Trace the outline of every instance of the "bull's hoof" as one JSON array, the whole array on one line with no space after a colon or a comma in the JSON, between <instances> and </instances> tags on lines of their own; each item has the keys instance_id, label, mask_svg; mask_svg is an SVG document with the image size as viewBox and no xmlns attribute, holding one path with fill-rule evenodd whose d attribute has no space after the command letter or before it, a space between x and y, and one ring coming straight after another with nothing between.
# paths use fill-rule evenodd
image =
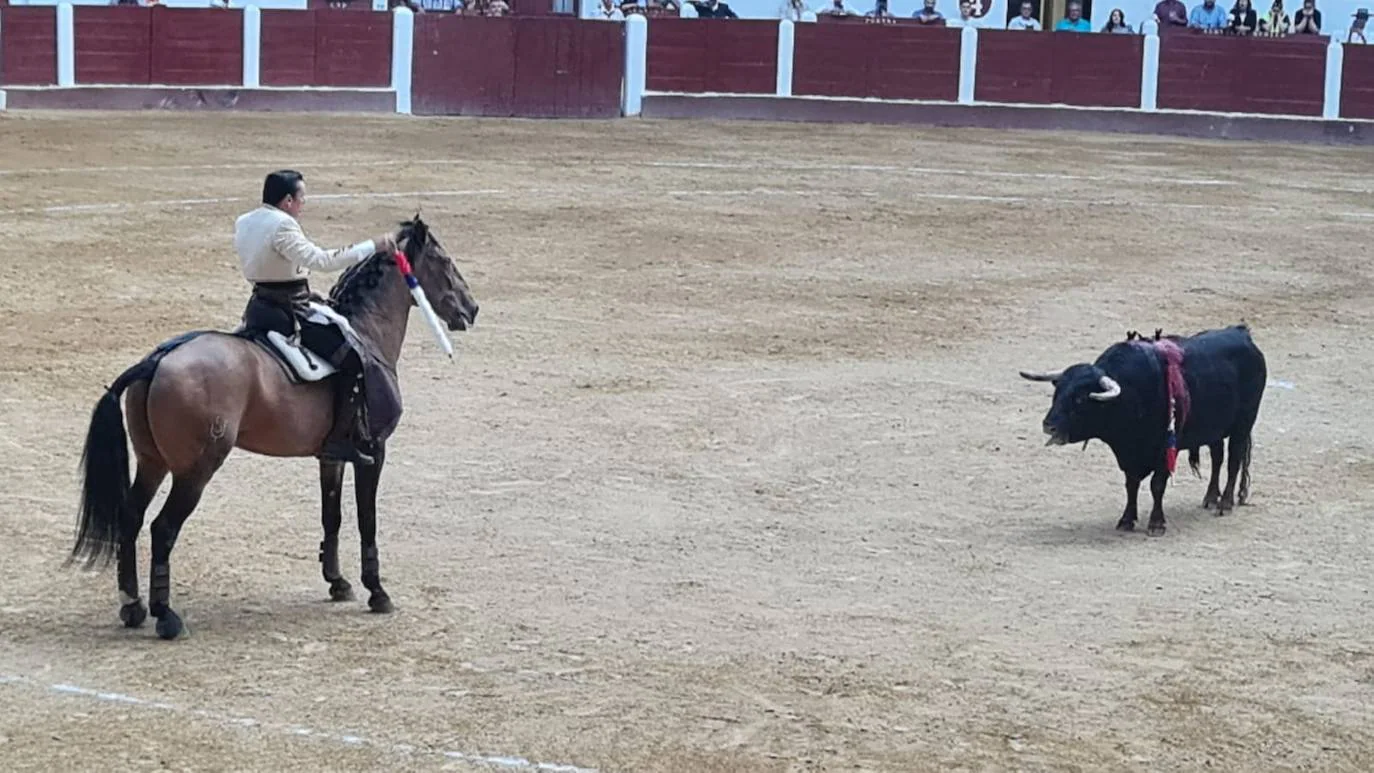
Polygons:
<instances>
[{"instance_id":1,"label":"bull's hoof","mask_svg":"<svg viewBox=\"0 0 1374 773\"><path fill-rule=\"evenodd\" d=\"M1148 535L1154 537L1159 537L1164 535L1166 531L1166 527L1164 523L1160 522L1161 523L1151 523L1148 528Z\"/></svg>"},{"instance_id":2,"label":"bull's hoof","mask_svg":"<svg viewBox=\"0 0 1374 773\"><path fill-rule=\"evenodd\" d=\"M143 605L141 600L136 600L122 606L119 611L119 617L125 627L132 629L138 628L145 622L148 615L147 609Z\"/></svg>"},{"instance_id":3,"label":"bull's hoof","mask_svg":"<svg viewBox=\"0 0 1374 773\"><path fill-rule=\"evenodd\" d=\"M343 602L355 600L355 595L351 585L347 580L339 579L331 582L329 593L331 602Z\"/></svg>"}]
</instances>

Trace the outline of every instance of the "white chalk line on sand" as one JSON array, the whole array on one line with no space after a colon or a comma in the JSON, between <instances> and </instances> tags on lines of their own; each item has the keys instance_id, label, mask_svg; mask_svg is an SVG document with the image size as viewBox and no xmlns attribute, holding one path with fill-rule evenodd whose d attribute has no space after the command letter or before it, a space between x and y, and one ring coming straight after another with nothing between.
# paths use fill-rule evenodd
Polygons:
<instances>
[{"instance_id":1,"label":"white chalk line on sand","mask_svg":"<svg viewBox=\"0 0 1374 773\"><path fill-rule=\"evenodd\" d=\"M0 674L0 686L19 687L64 696L70 696L193 717L225 727L257 729L282 735L314 739L402 755L428 755L476 765L521 771L539 771L547 773L598 773L595 769L566 764L538 762L519 757L485 755L467 752L421 747L416 745L376 740L354 734L329 732L303 726L261 721L255 718L197 709L184 708L172 703L148 700L115 692L98 690L64 683L48 683L21 676Z\"/></svg>"},{"instance_id":2,"label":"white chalk line on sand","mask_svg":"<svg viewBox=\"0 0 1374 773\"><path fill-rule=\"evenodd\" d=\"M621 162L608 159L607 163L654 168L803 172L810 171L896 173L906 175L929 175L1094 182L1109 182L1224 187L1246 185L1241 181L1207 178L1088 174L1048 172L1029 172L991 169L970 169L879 164L823 164L711 161L683 162L666 161L648 162ZM238 170L263 170L264 163L221 163L217 164L72 166L23 169L0 169L0 177L28 175L85 173ZM345 162L296 163L300 169L366 168L446 165L479 165L490 162L477 159L439 158ZM1374 189L1287 182L1266 182L1265 186L1303 190L1370 194ZM536 165L532 161L504 160L499 165ZM587 165L598 165L599 161L588 161Z\"/></svg>"},{"instance_id":3,"label":"white chalk line on sand","mask_svg":"<svg viewBox=\"0 0 1374 773\"><path fill-rule=\"evenodd\" d=\"M1267 214L1302 211L1310 211L1339 218L1374 219L1374 212L1330 211L1318 208L1290 207L1282 208L1265 205L1241 205L1051 197L1043 196L991 195L918 192L903 192L900 197L907 199L1017 204L1049 204L1082 207L1112 207L1177 209L1235 213L1256 212ZM163 207L178 208L236 203L248 205L253 202L245 196L233 197L195 198L126 202L115 202L28 207L0 210L0 216L77 214ZM580 197L588 196L588 190L530 189L485 189L323 194L311 195L311 200L324 202L375 199L413 199L455 197L568 194ZM695 189L663 191L659 195L682 198L761 196L813 196L832 199L836 196L876 197L882 195L875 191L818 192L813 189L757 188L711 190ZM600 187L597 194L615 193L619 198L625 191Z\"/></svg>"}]
</instances>

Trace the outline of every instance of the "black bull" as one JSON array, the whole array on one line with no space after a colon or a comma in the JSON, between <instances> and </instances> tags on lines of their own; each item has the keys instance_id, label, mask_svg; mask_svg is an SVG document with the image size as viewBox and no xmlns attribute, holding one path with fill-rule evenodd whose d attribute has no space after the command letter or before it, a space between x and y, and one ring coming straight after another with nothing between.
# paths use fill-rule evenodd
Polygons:
<instances>
[{"instance_id":1,"label":"black bull","mask_svg":"<svg viewBox=\"0 0 1374 773\"><path fill-rule=\"evenodd\" d=\"M1137 516L1137 495L1141 481L1153 475L1150 487L1153 500L1148 533L1158 536L1166 531L1162 500L1170 474L1166 459L1170 404L1165 356L1157 341L1132 336L1107 348L1092 365L1081 363L1057 372L1020 374L1031 381L1051 381L1055 388L1052 405L1042 425L1052 446L1100 439L1110 447L1126 477L1127 504L1116 528L1133 531ZM1237 477L1240 472L1240 504L1248 499L1252 432L1267 381L1266 361L1246 326L1240 325L1184 337L1167 336L1163 341L1176 343L1183 351L1182 371L1191 403L1186 422L1177 428L1177 449L1188 449L1190 466L1197 472L1199 447L1208 446L1213 467L1203 507L1217 506L1219 516L1235 507ZM1218 479L1223 457L1223 440L1230 438L1228 476L1224 491L1219 490Z\"/></svg>"}]
</instances>

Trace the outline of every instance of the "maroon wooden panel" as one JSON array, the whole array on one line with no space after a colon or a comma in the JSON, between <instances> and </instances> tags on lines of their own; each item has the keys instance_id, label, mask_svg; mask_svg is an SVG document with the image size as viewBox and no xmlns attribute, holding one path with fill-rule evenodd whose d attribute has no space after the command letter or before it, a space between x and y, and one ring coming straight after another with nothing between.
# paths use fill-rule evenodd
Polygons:
<instances>
[{"instance_id":1,"label":"maroon wooden panel","mask_svg":"<svg viewBox=\"0 0 1374 773\"><path fill-rule=\"evenodd\" d=\"M619 115L624 69L624 25L554 17L520 18L515 26L514 115L525 117L615 117Z\"/></svg>"},{"instance_id":2,"label":"maroon wooden panel","mask_svg":"<svg viewBox=\"0 0 1374 773\"><path fill-rule=\"evenodd\" d=\"M316 37L316 13L312 11L286 10L261 10L260 56L260 83L265 86L314 86L316 65L315 41Z\"/></svg>"},{"instance_id":3,"label":"maroon wooden panel","mask_svg":"<svg viewBox=\"0 0 1374 773\"><path fill-rule=\"evenodd\" d=\"M344 10L315 11L315 86L356 87L388 87L391 82L392 21L390 13L357 13Z\"/></svg>"},{"instance_id":4,"label":"maroon wooden panel","mask_svg":"<svg viewBox=\"0 0 1374 773\"><path fill-rule=\"evenodd\" d=\"M152 9L151 83L177 85L234 85L243 83L243 11L217 8L197 9L180 9L160 7Z\"/></svg>"},{"instance_id":5,"label":"maroon wooden panel","mask_svg":"<svg viewBox=\"0 0 1374 773\"><path fill-rule=\"evenodd\" d=\"M752 20L661 18L650 23L648 33L646 86L647 90L692 93L712 92L772 94L776 92L776 67L778 23L774 20Z\"/></svg>"},{"instance_id":6,"label":"maroon wooden panel","mask_svg":"<svg viewBox=\"0 0 1374 773\"><path fill-rule=\"evenodd\" d=\"M52 85L56 83L56 8L50 7L7 6L0 8L0 84L21 85Z\"/></svg>"},{"instance_id":7,"label":"maroon wooden panel","mask_svg":"<svg viewBox=\"0 0 1374 773\"><path fill-rule=\"evenodd\" d=\"M1343 72L1343 80L1341 96L1341 117L1374 119L1374 46L1358 45L1348 45L1344 47Z\"/></svg>"},{"instance_id":8,"label":"maroon wooden panel","mask_svg":"<svg viewBox=\"0 0 1374 773\"><path fill-rule=\"evenodd\" d=\"M476 18L421 14L416 17L412 90L412 111L417 114L444 115L510 116L514 114L514 103L516 18Z\"/></svg>"},{"instance_id":9,"label":"maroon wooden panel","mask_svg":"<svg viewBox=\"0 0 1374 773\"><path fill-rule=\"evenodd\" d=\"M1271 114L1320 115L1323 108L1327 37L1295 36L1287 38L1242 38L1225 36L1173 34L1161 38L1158 104L1159 108Z\"/></svg>"},{"instance_id":10,"label":"maroon wooden panel","mask_svg":"<svg viewBox=\"0 0 1374 773\"><path fill-rule=\"evenodd\" d=\"M1072 34L1037 35L1005 30L980 30L974 98L978 101L1111 107L1138 107L1140 103L1141 72L1143 63L1143 36Z\"/></svg>"},{"instance_id":11,"label":"maroon wooden panel","mask_svg":"<svg viewBox=\"0 0 1374 773\"><path fill-rule=\"evenodd\" d=\"M856 24L798 24L795 29L795 48L793 70L793 94L895 99L957 100L960 57L960 29L898 25Z\"/></svg>"},{"instance_id":12,"label":"maroon wooden panel","mask_svg":"<svg viewBox=\"0 0 1374 773\"><path fill-rule=\"evenodd\" d=\"M120 6L116 7L79 5L74 7L75 81L79 85L101 84L146 85L151 83L151 59L152 9L145 7Z\"/></svg>"},{"instance_id":13,"label":"maroon wooden panel","mask_svg":"<svg viewBox=\"0 0 1374 773\"><path fill-rule=\"evenodd\" d=\"M514 17L492 18L421 15L417 18L412 98L412 111L421 114L545 117L613 117L619 115L624 63L623 25L561 17Z\"/></svg>"}]
</instances>

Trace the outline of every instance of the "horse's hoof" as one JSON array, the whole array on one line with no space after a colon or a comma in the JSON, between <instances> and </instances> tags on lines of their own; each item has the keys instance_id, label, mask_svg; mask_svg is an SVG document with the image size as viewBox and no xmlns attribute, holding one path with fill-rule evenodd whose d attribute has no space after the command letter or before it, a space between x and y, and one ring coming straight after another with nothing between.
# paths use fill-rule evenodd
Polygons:
<instances>
[{"instance_id":1,"label":"horse's hoof","mask_svg":"<svg viewBox=\"0 0 1374 773\"><path fill-rule=\"evenodd\" d=\"M1166 526L1162 523L1157 524L1151 524L1148 529L1149 536L1154 537L1159 537L1164 535L1166 531Z\"/></svg>"},{"instance_id":2,"label":"horse's hoof","mask_svg":"<svg viewBox=\"0 0 1374 773\"><path fill-rule=\"evenodd\" d=\"M372 593L369 599L368 605L371 612L381 614L390 614L393 610L393 606L391 601L387 595L383 592Z\"/></svg>"},{"instance_id":3,"label":"horse's hoof","mask_svg":"<svg viewBox=\"0 0 1374 773\"><path fill-rule=\"evenodd\" d=\"M1133 532L1135 527L1135 521L1120 520L1116 525L1116 530L1124 532Z\"/></svg>"},{"instance_id":4,"label":"horse's hoof","mask_svg":"<svg viewBox=\"0 0 1374 773\"><path fill-rule=\"evenodd\" d=\"M330 600L333 602L355 601L355 594L351 585L347 580L340 579L331 583L330 590Z\"/></svg>"},{"instance_id":5,"label":"horse's hoof","mask_svg":"<svg viewBox=\"0 0 1374 773\"><path fill-rule=\"evenodd\" d=\"M147 610L143 605L141 601L136 600L122 606L119 611L119 617L125 627L133 629L138 628L145 622L148 614Z\"/></svg>"},{"instance_id":6,"label":"horse's hoof","mask_svg":"<svg viewBox=\"0 0 1374 773\"><path fill-rule=\"evenodd\" d=\"M164 615L158 619L156 626L156 632L159 637L165 640L173 640L181 636L184 631L184 627L181 618L173 611L168 609Z\"/></svg>"}]
</instances>

